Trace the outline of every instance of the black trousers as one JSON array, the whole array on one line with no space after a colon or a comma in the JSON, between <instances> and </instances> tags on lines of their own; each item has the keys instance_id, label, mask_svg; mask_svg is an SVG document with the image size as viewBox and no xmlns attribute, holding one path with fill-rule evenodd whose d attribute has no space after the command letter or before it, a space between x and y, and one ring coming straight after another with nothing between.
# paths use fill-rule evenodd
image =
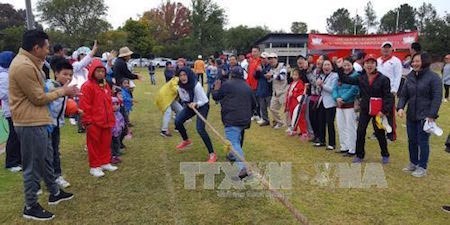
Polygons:
<instances>
[{"instance_id":1,"label":"black trousers","mask_svg":"<svg viewBox=\"0 0 450 225\"><path fill-rule=\"evenodd\" d=\"M326 128L328 131L328 145L335 147L336 145L335 131L334 122L336 114L336 107L334 107L326 109L323 105L323 103L322 102L319 106L318 111L318 121L319 139L320 143L325 143L326 135Z\"/></svg>"},{"instance_id":2,"label":"black trousers","mask_svg":"<svg viewBox=\"0 0 450 225\"><path fill-rule=\"evenodd\" d=\"M201 84L203 87L204 83L204 74L202 73L197 73L198 79L199 82L201 79Z\"/></svg>"},{"instance_id":3,"label":"black trousers","mask_svg":"<svg viewBox=\"0 0 450 225\"><path fill-rule=\"evenodd\" d=\"M320 135L319 132L319 118L318 109L316 106L316 102L310 101L309 104L309 118L314 135L317 142Z\"/></svg>"},{"instance_id":4,"label":"black trousers","mask_svg":"<svg viewBox=\"0 0 450 225\"><path fill-rule=\"evenodd\" d=\"M449 97L449 91L450 85L448 85L444 84L445 98L448 99Z\"/></svg>"},{"instance_id":5,"label":"black trousers","mask_svg":"<svg viewBox=\"0 0 450 225\"><path fill-rule=\"evenodd\" d=\"M356 156L362 159L363 159L365 155L365 142L366 130L371 119L372 121L373 127L375 135L378 141L382 156L389 157L389 154L387 146L387 142L385 132L383 129L379 129L376 125L375 121L375 117L370 116L367 112L361 112L359 118L358 126L357 131Z\"/></svg>"},{"instance_id":6,"label":"black trousers","mask_svg":"<svg viewBox=\"0 0 450 225\"><path fill-rule=\"evenodd\" d=\"M13 123L11 117L7 117L8 124L9 128L9 135L7 140L6 149L6 158L5 167L8 168L19 166L22 164L21 157L20 142L16 132L15 131Z\"/></svg>"}]
</instances>

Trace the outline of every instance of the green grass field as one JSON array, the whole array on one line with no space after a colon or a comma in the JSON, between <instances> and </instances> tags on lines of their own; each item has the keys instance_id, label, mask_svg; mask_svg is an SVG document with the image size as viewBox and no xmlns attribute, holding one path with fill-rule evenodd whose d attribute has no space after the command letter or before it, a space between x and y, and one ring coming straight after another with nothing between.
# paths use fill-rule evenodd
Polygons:
<instances>
[{"instance_id":1,"label":"green grass field","mask_svg":"<svg viewBox=\"0 0 450 225\"><path fill-rule=\"evenodd\" d=\"M69 125L63 129L61 144L63 174L72 186L66 190L75 193L75 199L51 207L46 204L48 192L39 197L41 204L57 216L50 224L271 224L296 224L295 220L285 208L275 200L265 197L230 198L218 196L218 186L224 175L216 176L216 185L214 190L203 190L203 176L197 177L197 188L193 190L184 189L184 177L180 172L180 162L202 162L206 160L206 150L195 130L195 122L187 124L189 134L195 145L185 154L175 154L175 145L182 139L176 134L171 138L162 138L159 134L162 116L154 104L155 94L164 81L162 72L158 71L158 86L150 86L147 72L140 70L147 80L137 83L135 97L138 101L131 116L134 138L125 143L128 148L118 171L111 173L100 179L90 176L87 160L87 154L83 151L85 137L76 133L76 128ZM318 184L315 166L322 163L347 163L351 161L332 152L315 149L308 143L302 142L297 138L287 137L283 130L274 130L253 125L246 135L244 150L248 161L257 162L292 162L292 189L283 191L294 205L308 218L311 224L427 224L431 225L450 224L450 215L440 210L441 204L450 204L450 154L443 151L444 136L431 138L431 152L428 176L420 179L412 177L401 170L408 162L407 143L404 121L399 120L399 141L390 145L391 163L383 167L388 187L352 188L339 188L336 176L331 176L331 181ZM23 187L21 174L13 174L3 168L0 172L0 224L32 224L32 222L22 219L23 199ZM377 141L367 140L367 151L366 162L378 163L380 159ZM222 134L223 128L220 118L220 107L212 103L208 119ZM449 113L450 102L442 105L439 122L447 134L450 128ZM209 132L220 161L225 161L225 153L219 139ZM0 166L4 168L4 157L2 153Z\"/></svg>"}]
</instances>

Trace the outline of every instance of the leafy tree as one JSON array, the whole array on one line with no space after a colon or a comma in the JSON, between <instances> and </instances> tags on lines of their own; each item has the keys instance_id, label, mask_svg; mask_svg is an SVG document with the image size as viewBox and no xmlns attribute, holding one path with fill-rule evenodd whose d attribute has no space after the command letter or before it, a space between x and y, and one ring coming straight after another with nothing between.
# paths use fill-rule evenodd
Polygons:
<instances>
[{"instance_id":1,"label":"leafy tree","mask_svg":"<svg viewBox=\"0 0 450 225\"><path fill-rule=\"evenodd\" d=\"M118 51L121 47L126 46L128 43L128 32L121 30L111 30L101 33L98 37L98 41L100 48L100 52L102 52L114 50Z\"/></svg>"},{"instance_id":2,"label":"leafy tree","mask_svg":"<svg viewBox=\"0 0 450 225\"><path fill-rule=\"evenodd\" d=\"M371 1L369 1L366 5L364 9L365 14L365 23L367 27L367 31L371 30L369 29L376 26L380 23L376 20L377 18L376 13L374 9L373 10L373 5Z\"/></svg>"},{"instance_id":3,"label":"leafy tree","mask_svg":"<svg viewBox=\"0 0 450 225\"><path fill-rule=\"evenodd\" d=\"M423 29L425 29L425 25L436 19L437 19L437 14L436 10L432 4L431 3L425 4L427 3L423 3L417 10L417 15L416 13L417 21L417 26L418 30L422 32Z\"/></svg>"},{"instance_id":4,"label":"leafy tree","mask_svg":"<svg viewBox=\"0 0 450 225\"><path fill-rule=\"evenodd\" d=\"M151 53L152 49L155 44L155 40L151 34L147 23L130 19L126 21L124 27L120 29L127 32L127 43L132 50L137 53L145 56Z\"/></svg>"},{"instance_id":5,"label":"leafy tree","mask_svg":"<svg viewBox=\"0 0 450 225\"><path fill-rule=\"evenodd\" d=\"M389 11L381 18L380 23L379 31L381 32L388 33L392 33L396 31L396 30L397 11L399 14L399 19L397 32L408 30L416 30L416 18L415 20L416 11L413 7L407 4L402 4L401 6L394 10Z\"/></svg>"},{"instance_id":6,"label":"leafy tree","mask_svg":"<svg viewBox=\"0 0 450 225\"><path fill-rule=\"evenodd\" d=\"M226 19L225 11L215 3L211 0L192 0L192 9L191 20L193 29L192 30L192 36L188 40L193 42L191 46L194 48L190 51L189 55L194 56L197 54L207 55L215 52L223 50L224 34L224 27Z\"/></svg>"},{"instance_id":7,"label":"leafy tree","mask_svg":"<svg viewBox=\"0 0 450 225\"><path fill-rule=\"evenodd\" d=\"M352 20L350 17L350 14L348 10L344 8L339 8L328 18L326 19L327 23L327 30L329 33L338 34L349 34L353 33L353 29Z\"/></svg>"},{"instance_id":8,"label":"leafy tree","mask_svg":"<svg viewBox=\"0 0 450 225\"><path fill-rule=\"evenodd\" d=\"M26 26L23 25L19 26L14 26L6 28L1 31L0 38L0 49L5 50L16 52L18 52L19 49L21 45L22 36L25 31L25 27Z\"/></svg>"},{"instance_id":9,"label":"leafy tree","mask_svg":"<svg viewBox=\"0 0 450 225\"><path fill-rule=\"evenodd\" d=\"M315 29L311 29L309 33L314 34L320 34L320 32L319 31Z\"/></svg>"},{"instance_id":10,"label":"leafy tree","mask_svg":"<svg viewBox=\"0 0 450 225\"><path fill-rule=\"evenodd\" d=\"M448 50L450 49L450 15L448 12L443 18L437 17L433 19L425 21L425 25L421 36L419 36L421 42L424 50L429 52L434 55L441 56L448 54Z\"/></svg>"},{"instance_id":11,"label":"leafy tree","mask_svg":"<svg viewBox=\"0 0 450 225\"><path fill-rule=\"evenodd\" d=\"M9 4L0 3L0 30L2 30L9 27L18 26L25 26L25 16L24 18L25 11L21 9L17 10L15 10L13 6Z\"/></svg>"},{"instance_id":12,"label":"leafy tree","mask_svg":"<svg viewBox=\"0 0 450 225\"><path fill-rule=\"evenodd\" d=\"M191 33L192 25L190 19L190 10L181 3L166 1L166 2L161 4L158 8L151 9L151 10L144 13L141 19L149 23L150 27L153 29L155 38L160 42L167 44L169 42L173 42L186 37Z\"/></svg>"},{"instance_id":13,"label":"leafy tree","mask_svg":"<svg viewBox=\"0 0 450 225\"><path fill-rule=\"evenodd\" d=\"M228 29L225 33L225 48L231 50L235 50L239 53L244 52L248 52L254 43L260 38L264 36L270 32L266 27L254 27L250 28L242 25Z\"/></svg>"},{"instance_id":14,"label":"leafy tree","mask_svg":"<svg viewBox=\"0 0 450 225\"><path fill-rule=\"evenodd\" d=\"M302 22L292 22L291 28L291 32L294 33L307 33L308 29L308 27L306 23Z\"/></svg>"},{"instance_id":15,"label":"leafy tree","mask_svg":"<svg viewBox=\"0 0 450 225\"><path fill-rule=\"evenodd\" d=\"M107 6L105 5L103 0L91 0L87 1L81 0L40 0L37 4L37 9L40 15L41 20L44 21L49 25L51 29L61 31L68 35L73 40L74 44L91 44L92 39L102 32L109 30L111 26L104 18L107 14Z\"/></svg>"}]
</instances>

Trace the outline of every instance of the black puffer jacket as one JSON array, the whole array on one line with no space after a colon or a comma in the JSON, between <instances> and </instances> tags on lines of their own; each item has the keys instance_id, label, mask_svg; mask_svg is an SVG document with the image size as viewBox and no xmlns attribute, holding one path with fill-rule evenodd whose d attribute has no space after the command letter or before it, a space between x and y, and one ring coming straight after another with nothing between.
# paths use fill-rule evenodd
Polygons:
<instances>
[{"instance_id":1,"label":"black puffer jacket","mask_svg":"<svg viewBox=\"0 0 450 225\"><path fill-rule=\"evenodd\" d=\"M437 118L442 99L442 82L439 76L428 68L426 68L419 72L412 71L408 76L402 90L397 109L404 109L407 103L408 106L407 113L407 120L418 121L427 118Z\"/></svg>"},{"instance_id":2,"label":"black puffer jacket","mask_svg":"<svg viewBox=\"0 0 450 225\"><path fill-rule=\"evenodd\" d=\"M385 76L378 72L377 76L371 86L369 83L369 79L367 74L364 71L360 76L356 77L346 76L340 73L339 79L341 82L349 84L358 85L360 89L360 101L361 113L368 114L369 110L370 98L382 98L383 105L381 112L386 115L392 114L394 105L394 97L390 90L390 82L389 78Z\"/></svg>"},{"instance_id":3,"label":"black puffer jacket","mask_svg":"<svg viewBox=\"0 0 450 225\"><path fill-rule=\"evenodd\" d=\"M214 100L219 101L221 105L221 109L222 121L225 127L230 126L240 126L248 128L251 122L251 118L256 108L256 102L255 97L251 89L245 81L245 80L237 78L233 78L224 82L219 90L214 90L212 93Z\"/></svg>"}]
</instances>

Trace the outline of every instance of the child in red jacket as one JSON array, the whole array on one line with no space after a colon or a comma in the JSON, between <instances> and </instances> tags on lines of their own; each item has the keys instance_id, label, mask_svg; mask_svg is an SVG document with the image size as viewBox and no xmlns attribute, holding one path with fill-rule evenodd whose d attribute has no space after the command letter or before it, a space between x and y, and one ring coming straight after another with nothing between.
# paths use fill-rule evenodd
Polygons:
<instances>
[{"instance_id":1,"label":"child in red jacket","mask_svg":"<svg viewBox=\"0 0 450 225\"><path fill-rule=\"evenodd\" d=\"M83 112L82 123L87 129L86 136L90 169L90 174L96 177L104 176L103 170L112 171L117 170L117 167L110 164L111 158L111 152L112 128L115 124L115 119L112 104L111 90L105 79L106 73L106 69L100 60L93 60L89 70L89 80L82 85L79 107Z\"/></svg>"},{"instance_id":2,"label":"child in red jacket","mask_svg":"<svg viewBox=\"0 0 450 225\"><path fill-rule=\"evenodd\" d=\"M303 139L307 137L307 127L305 115L305 105L297 107L302 97L305 97L305 86L303 82L300 78L300 71L296 68L292 73L292 77L293 81L289 86L286 98L286 111L288 114L289 121L292 121L287 131L290 136L293 136L297 134L301 134Z\"/></svg>"}]
</instances>

